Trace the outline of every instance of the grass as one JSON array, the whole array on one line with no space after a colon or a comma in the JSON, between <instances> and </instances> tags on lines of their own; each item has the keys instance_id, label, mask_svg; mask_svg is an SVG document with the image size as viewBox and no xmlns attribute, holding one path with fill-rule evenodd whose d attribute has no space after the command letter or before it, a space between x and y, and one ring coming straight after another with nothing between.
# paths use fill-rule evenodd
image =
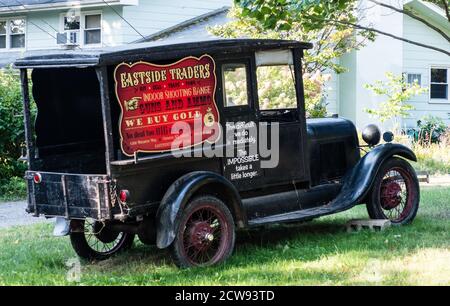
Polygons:
<instances>
[{"instance_id":1,"label":"grass","mask_svg":"<svg viewBox=\"0 0 450 306\"><path fill-rule=\"evenodd\" d=\"M91 263L82 262L81 284L86 285L274 285L358 285L362 284L377 285L450 285L450 208L448 203L450 188L423 188L420 211L414 223L408 226L390 228L383 232L364 231L348 234L343 226L349 218L366 218L367 214L363 205L349 211L300 225L277 226L270 229L246 231L238 234L237 248L231 259L221 266L183 270L177 269L170 260L167 252L136 242L134 248L127 252L102 262ZM76 257L67 238L52 238L50 223L38 225L0 230L0 285L20 285L24 284L47 285L74 284L65 279L68 271L67 261Z\"/></svg>"}]
</instances>

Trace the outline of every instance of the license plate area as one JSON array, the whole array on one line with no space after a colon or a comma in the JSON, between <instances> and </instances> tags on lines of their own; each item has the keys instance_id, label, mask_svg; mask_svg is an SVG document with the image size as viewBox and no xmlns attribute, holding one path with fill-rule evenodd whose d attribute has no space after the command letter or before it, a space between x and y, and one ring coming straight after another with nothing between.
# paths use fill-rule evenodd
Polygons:
<instances>
[{"instance_id":1,"label":"license plate area","mask_svg":"<svg viewBox=\"0 0 450 306\"><path fill-rule=\"evenodd\" d=\"M107 175L94 175L74 174L43 172L27 171L26 176L28 187L28 193L29 211L36 215L55 216L63 216L67 218L78 218L83 219L88 217L98 219L110 219L111 215L109 189L109 181ZM38 183L32 179L36 173L40 174L42 180Z\"/></svg>"}]
</instances>

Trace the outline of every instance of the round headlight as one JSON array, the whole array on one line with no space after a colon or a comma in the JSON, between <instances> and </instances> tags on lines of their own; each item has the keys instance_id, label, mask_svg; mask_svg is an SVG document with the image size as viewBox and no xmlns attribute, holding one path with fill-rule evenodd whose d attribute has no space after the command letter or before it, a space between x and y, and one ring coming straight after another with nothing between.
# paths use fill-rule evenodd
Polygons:
<instances>
[{"instance_id":1,"label":"round headlight","mask_svg":"<svg viewBox=\"0 0 450 306\"><path fill-rule=\"evenodd\" d=\"M384 133L383 136L383 140L388 143L393 141L394 139L394 134L390 131L388 131Z\"/></svg>"},{"instance_id":2,"label":"round headlight","mask_svg":"<svg viewBox=\"0 0 450 306\"><path fill-rule=\"evenodd\" d=\"M365 142L370 146L374 146L378 144L380 141L381 137L381 133L379 128L374 124L369 124L363 129L362 133L362 137Z\"/></svg>"}]
</instances>

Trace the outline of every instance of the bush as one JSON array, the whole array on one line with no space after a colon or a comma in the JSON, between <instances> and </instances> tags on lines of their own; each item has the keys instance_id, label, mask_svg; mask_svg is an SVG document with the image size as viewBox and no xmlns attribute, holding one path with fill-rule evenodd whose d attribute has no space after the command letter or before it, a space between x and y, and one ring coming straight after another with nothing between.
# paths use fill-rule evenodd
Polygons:
<instances>
[{"instance_id":1,"label":"bush","mask_svg":"<svg viewBox=\"0 0 450 306\"><path fill-rule=\"evenodd\" d=\"M23 110L19 75L10 69L0 70L0 179L0 197L3 197L3 195L8 189L14 186L11 191L12 193L16 191L16 187L21 185L17 184L19 177L22 177L26 166L23 162L17 160L21 154L21 149L24 144Z\"/></svg>"},{"instance_id":2,"label":"bush","mask_svg":"<svg viewBox=\"0 0 450 306\"><path fill-rule=\"evenodd\" d=\"M26 197L26 184L25 180L21 177L12 177L7 180L4 181L0 186L0 200L17 200L22 199Z\"/></svg>"},{"instance_id":3,"label":"bush","mask_svg":"<svg viewBox=\"0 0 450 306\"><path fill-rule=\"evenodd\" d=\"M407 134L412 137L414 142L418 142L422 145L429 145L433 143L440 143L442 136L447 132L447 127L443 120L439 117L427 116L417 121L417 129L410 129Z\"/></svg>"}]
</instances>

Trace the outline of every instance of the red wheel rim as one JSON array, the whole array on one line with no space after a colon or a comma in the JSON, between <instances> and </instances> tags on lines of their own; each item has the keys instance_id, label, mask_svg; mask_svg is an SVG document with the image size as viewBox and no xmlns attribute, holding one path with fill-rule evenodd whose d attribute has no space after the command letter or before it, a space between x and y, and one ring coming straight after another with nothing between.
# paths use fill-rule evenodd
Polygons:
<instances>
[{"instance_id":1,"label":"red wheel rim","mask_svg":"<svg viewBox=\"0 0 450 306\"><path fill-rule=\"evenodd\" d=\"M401 222L410 215L413 208L415 193L416 192L413 186L413 180L410 173L399 167L395 167L388 170L384 176L379 191L381 208L385 217L395 223Z\"/></svg>"},{"instance_id":2,"label":"red wheel rim","mask_svg":"<svg viewBox=\"0 0 450 306\"><path fill-rule=\"evenodd\" d=\"M190 213L182 227L183 246L182 250L186 259L193 265L197 266L214 264L222 258L225 253L230 239L231 239L225 214L214 206L209 204L204 204L199 207Z\"/></svg>"}]
</instances>

